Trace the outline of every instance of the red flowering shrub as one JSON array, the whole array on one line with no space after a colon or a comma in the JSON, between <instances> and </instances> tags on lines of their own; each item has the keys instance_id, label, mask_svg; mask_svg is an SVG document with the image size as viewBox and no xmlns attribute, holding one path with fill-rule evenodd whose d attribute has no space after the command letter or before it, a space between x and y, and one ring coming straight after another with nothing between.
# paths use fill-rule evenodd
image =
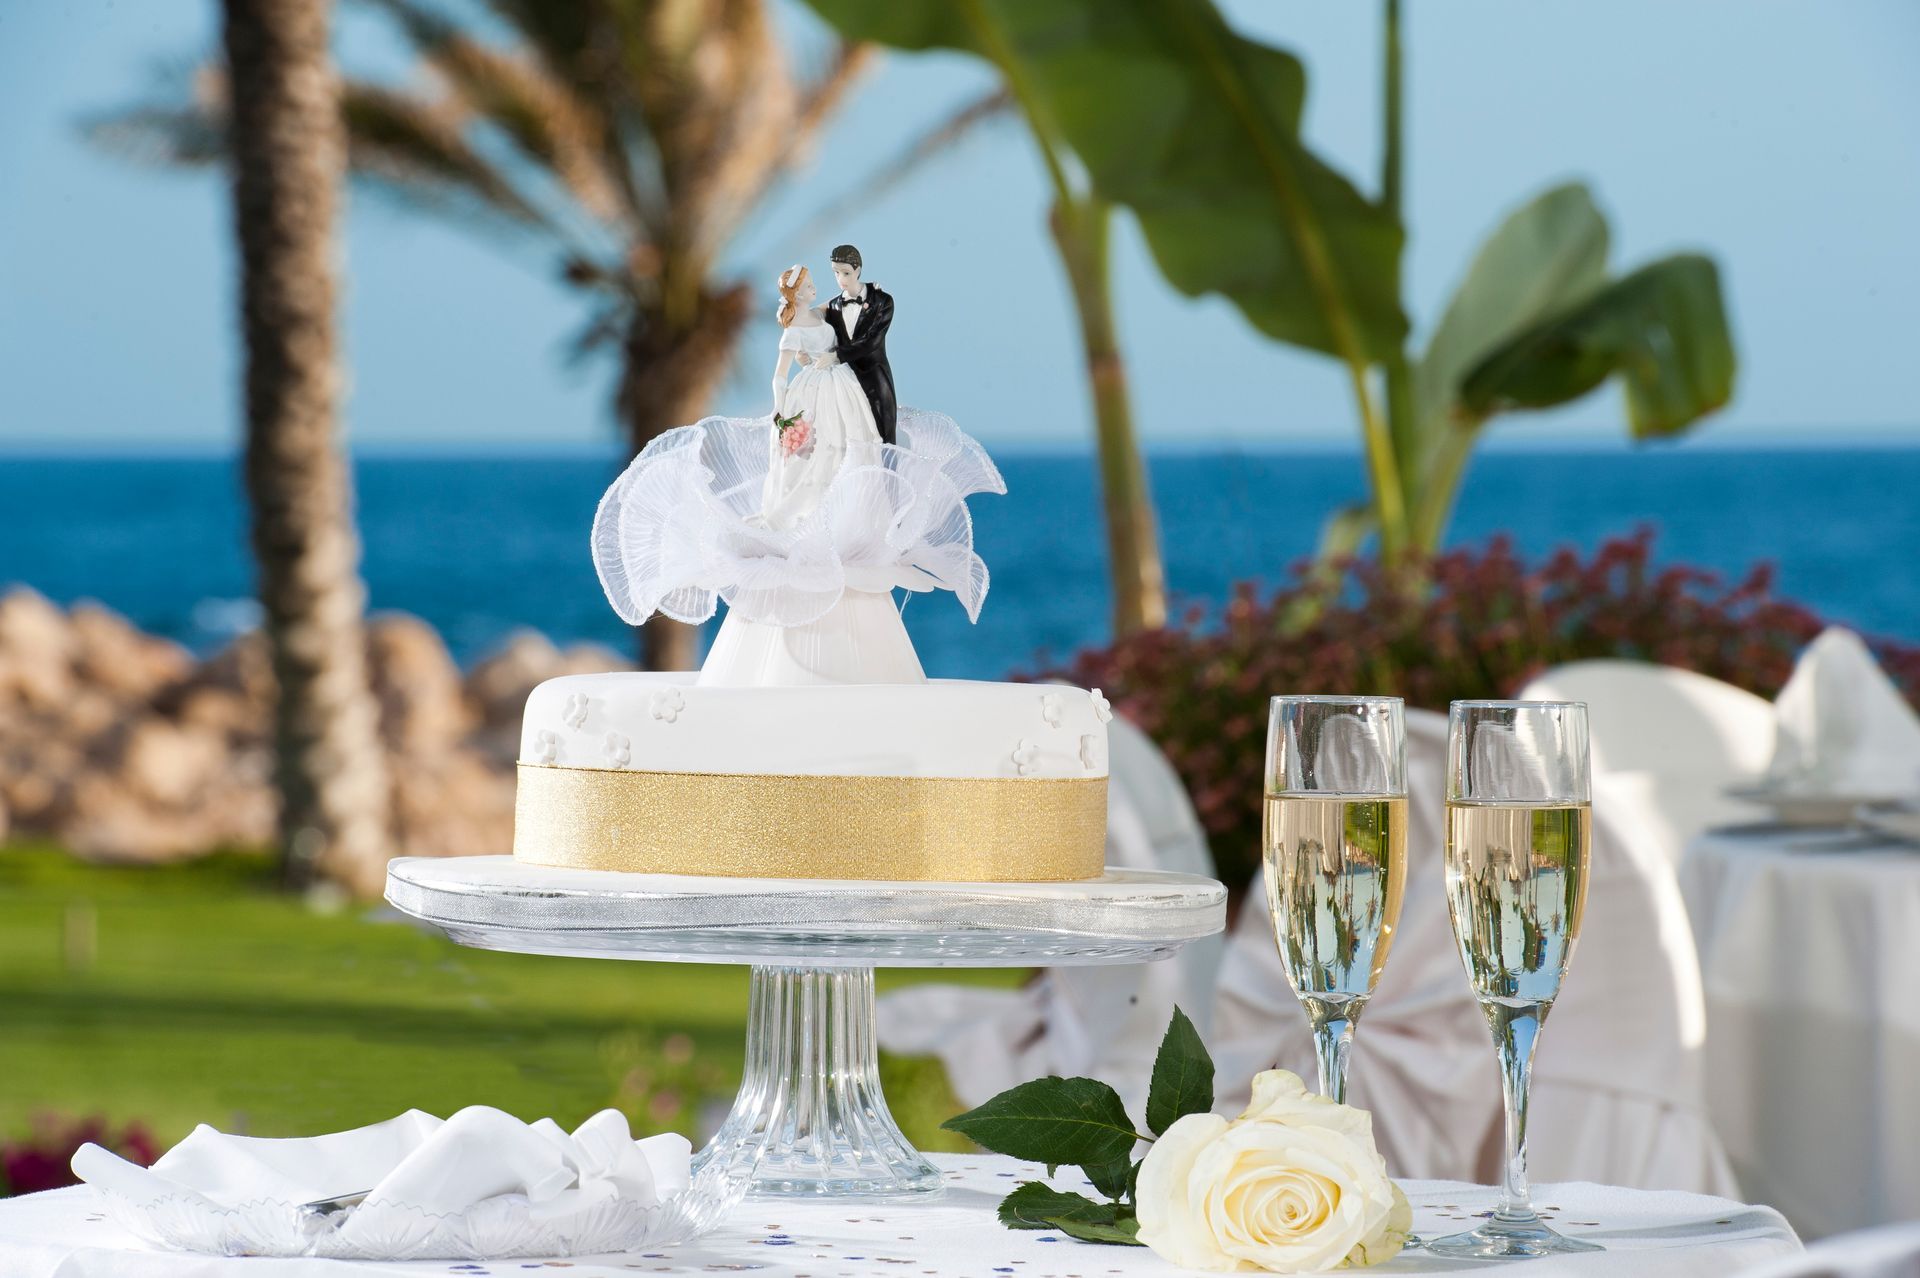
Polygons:
<instances>
[{"instance_id":1,"label":"red flowering shrub","mask_svg":"<svg viewBox=\"0 0 1920 1278\"><path fill-rule=\"evenodd\" d=\"M1510 696L1541 670L1578 659L1623 658L1687 667L1771 698L1787 679L1796 655L1826 624L1806 608L1772 597L1772 568L1763 564L1731 586L1709 571L1651 564L1652 532L1602 544L1589 560L1563 549L1535 568L1520 561L1506 538L1495 538L1483 549L1451 551L1425 563L1418 588L1366 561L1347 563L1333 583L1315 577L1309 564L1296 565L1290 583L1263 600L1251 585L1240 586L1220 616L1198 607L1177 624L1080 653L1065 667L1044 672L1083 687L1098 687L1164 750L1188 787L1223 880L1238 888L1259 865L1260 810L1268 696L1289 691L1400 695L1410 704L1444 711L1450 700ZM1876 655L1909 700L1920 701L1920 647L1876 641Z\"/></svg>"},{"instance_id":2,"label":"red flowering shrub","mask_svg":"<svg viewBox=\"0 0 1920 1278\"><path fill-rule=\"evenodd\" d=\"M104 1118L65 1119L45 1114L34 1119L31 1135L24 1139L0 1142L0 1195L19 1195L78 1184L69 1164L80 1145L91 1142L100 1145L144 1166L151 1164L161 1153L151 1134L140 1123L129 1123L115 1135Z\"/></svg>"}]
</instances>

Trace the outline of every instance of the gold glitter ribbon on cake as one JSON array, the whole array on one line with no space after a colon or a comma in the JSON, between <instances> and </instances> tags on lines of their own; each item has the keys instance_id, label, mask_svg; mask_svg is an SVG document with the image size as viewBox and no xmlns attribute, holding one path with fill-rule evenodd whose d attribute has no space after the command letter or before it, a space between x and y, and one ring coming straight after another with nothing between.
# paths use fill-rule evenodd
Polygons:
<instances>
[{"instance_id":1,"label":"gold glitter ribbon on cake","mask_svg":"<svg viewBox=\"0 0 1920 1278\"><path fill-rule=\"evenodd\" d=\"M533 864L652 873L832 879L948 881L1065 881L1098 877L1105 866L1106 778L939 778L715 774L583 769L521 764L516 799L514 856Z\"/></svg>"}]
</instances>

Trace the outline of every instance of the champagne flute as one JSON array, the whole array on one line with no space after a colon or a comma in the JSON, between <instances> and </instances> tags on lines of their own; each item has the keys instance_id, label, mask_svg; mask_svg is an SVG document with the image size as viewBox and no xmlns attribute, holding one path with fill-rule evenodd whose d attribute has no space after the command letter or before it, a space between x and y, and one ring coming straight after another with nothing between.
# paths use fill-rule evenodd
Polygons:
<instances>
[{"instance_id":1,"label":"champagne flute","mask_svg":"<svg viewBox=\"0 0 1920 1278\"><path fill-rule=\"evenodd\" d=\"M1268 907L1287 976L1312 1025L1321 1094L1344 1101L1353 1029L1385 966L1400 913L1406 874L1406 821L1404 705L1397 697L1282 696L1271 699L1264 820L1264 873Z\"/></svg>"},{"instance_id":2,"label":"champagne flute","mask_svg":"<svg viewBox=\"0 0 1920 1278\"><path fill-rule=\"evenodd\" d=\"M1554 1002L1580 930L1587 888L1591 810L1587 706L1576 702L1455 701L1449 713L1446 879L1448 905L1460 955L1493 1035L1501 1070L1506 1125L1501 1198L1496 1211L1479 1227L1427 1243L1434 1253L1463 1258L1515 1258L1603 1250L1597 1245L1563 1236L1543 1223L1531 1207L1526 1165L1526 1119L1532 1060L1539 1030Z\"/></svg>"}]
</instances>

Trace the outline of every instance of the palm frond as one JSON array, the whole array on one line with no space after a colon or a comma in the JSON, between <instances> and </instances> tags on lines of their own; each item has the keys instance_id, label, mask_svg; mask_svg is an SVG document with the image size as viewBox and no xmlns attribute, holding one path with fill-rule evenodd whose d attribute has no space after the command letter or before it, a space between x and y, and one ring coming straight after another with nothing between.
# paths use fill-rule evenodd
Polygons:
<instances>
[{"instance_id":1,"label":"palm frond","mask_svg":"<svg viewBox=\"0 0 1920 1278\"><path fill-rule=\"evenodd\" d=\"M594 311L587 321L565 343L565 363L570 368L580 367L618 343L625 335L632 320L632 311L626 307L605 304Z\"/></svg>"},{"instance_id":2,"label":"palm frond","mask_svg":"<svg viewBox=\"0 0 1920 1278\"><path fill-rule=\"evenodd\" d=\"M402 91L354 80L342 84L341 105L349 140L349 162L356 175L371 178L428 204L467 201L525 228L564 235L538 207L522 195L513 182L467 142L459 110Z\"/></svg>"},{"instance_id":3,"label":"palm frond","mask_svg":"<svg viewBox=\"0 0 1920 1278\"><path fill-rule=\"evenodd\" d=\"M168 106L156 104L88 117L81 121L82 134L90 141L123 158L158 167L199 167L223 162L230 148L225 111L211 110L202 105Z\"/></svg>"},{"instance_id":4,"label":"palm frond","mask_svg":"<svg viewBox=\"0 0 1920 1278\"><path fill-rule=\"evenodd\" d=\"M589 88L598 77L596 62L604 57L603 39L595 33L602 23L594 5L583 3L557 3L553 0L490 0L489 9L521 35L552 75L589 97L598 96Z\"/></svg>"},{"instance_id":5,"label":"palm frond","mask_svg":"<svg viewBox=\"0 0 1920 1278\"><path fill-rule=\"evenodd\" d=\"M710 0L700 4L639 5L621 21L637 109L644 116L661 183L671 202L671 239L697 261L711 261L765 191L789 147L798 97L782 44L762 0Z\"/></svg>"},{"instance_id":6,"label":"palm frond","mask_svg":"<svg viewBox=\"0 0 1920 1278\"><path fill-rule=\"evenodd\" d=\"M812 141L872 60L875 48L870 44L840 41L825 69L803 88L793 130L801 148Z\"/></svg>"},{"instance_id":7,"label":"palm frond","mask_svg":"<svg viewBox=\"0 0 1920 1278\"><path fill-rule=\"evenodd\" d=\"M857 205L870 204L898 187L926 165L946 154L975 129L1010 112L1015 102L1010 92L1003 83L976 99L968 101L907 144L894 157L816 212L795 238L807 242L818 239L821 232Z\"/></svg>"},{"instance_id":8,"label":"palm frond","mask_svg":"<svg viewBox=\"0 0 1920 1278\"><path fill-rule=\"evenodd\" d=\"M597 107L555 74L533 49L504 50L475 39L441 14L412 0L373 0L396 21L429 67L444 79L453 95L479 119L500 130L524 155L549 172L556 183L594 217L609 222L626 217L616 180L608 171L607 122Z\"/></svg>"}]
</instances>

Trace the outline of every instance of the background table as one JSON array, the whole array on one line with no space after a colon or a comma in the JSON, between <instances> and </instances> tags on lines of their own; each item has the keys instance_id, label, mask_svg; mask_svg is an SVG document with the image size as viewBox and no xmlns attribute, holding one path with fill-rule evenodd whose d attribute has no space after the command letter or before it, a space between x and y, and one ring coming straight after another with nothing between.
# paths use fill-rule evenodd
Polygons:
<instances>
[{"instance_id":1,"label":"background table","mask_svg":"<svg viewBox=\"0 0 1920 1278\"><path fill-rule=\"evenodd\" d=\"M716 1231L693 1244L641 1255L576 1259L557 1269L542 1261L366 1263L199 1257L142 1250L94 1209L91 1190L80 1188L0 1201L0 1272L14 1278L358 1278L454 1274L479 1278L564 1273L573 1278L631 1278L632 1274L753 1271L765 1278L1158 1278L1178 1272L1147 1249L1081 1244L1055 1233L1006 1231L992 1216L999 1198L1021 1179L1044 1179L1042 1168L999 1157L934 1155L948 1193L926 1202L851 1205L826 1201L748 1201ZM1776 1211L1703 1196L1574 1184L1537 1186L1534 1199L1567 1232L1602 1243L1608 1252L1526 1261L1515 1271L1524 1277L1719 1278L1800 1248L1793 1232ZM1443 1182L1404 1182L1414 1205L1416 1231L1427 1236L1465 1227L1472 1213L1492 1207L1494 1189ZM1365 1273L1488 1274L1498 1267L1410 1252ZM1055 1183L1080 1190L1085 1182L1065 1172Z\"/></svg>"},{"instance_id":2,"label":"background table","mask_svg":"<svg viewBox=\"0 0 1920 1278\"><path fill-rule=\"evenodd\" d=\"M1920 1215L1920 948L1920 849L1857 833L1758 826L1711 832L1693 840L1679 873L1699 952L1707 1005L1707 1093L1712 1117L1748 1197L1779 1207L1804 1235L1819 1236Z\"/></svg>"}]
</instances>

